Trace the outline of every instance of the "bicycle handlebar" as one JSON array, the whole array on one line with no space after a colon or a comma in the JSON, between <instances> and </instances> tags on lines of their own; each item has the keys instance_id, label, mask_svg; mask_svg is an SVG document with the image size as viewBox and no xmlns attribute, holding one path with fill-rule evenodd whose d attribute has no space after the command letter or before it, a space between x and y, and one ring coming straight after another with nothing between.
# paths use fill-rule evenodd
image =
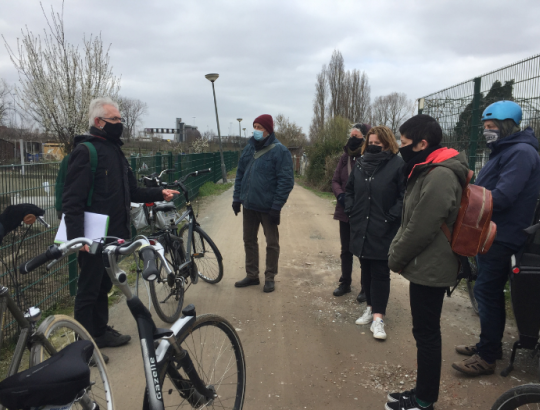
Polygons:
<instances>
[{"instance_id":1,"label":"bicycle handlebar","mask_svg":"<svg viewBox=\"0 0 540 410\"><path fill-rule=\"evenodd\" d=\"M27 274L32 271L46 263L53 260L58 259L62 257L62 251L55 245L51 245L46 252L39 255L28 261L19 267L19 272L22 274Z\"/></svg>"},{"instance_id":2,"label":"bicycle handlebar","mask_svg":"<svg viewBox=\"0 0 540 410\"><path fill-rule=\"evenodd\" d=\"M143 263L143 270L142 275L145 280L152 281L156 279L159 273L156 263L156 253L154 249L149 247L145 247L139 252L139 256Z\"/></svg>"}]
</instances>

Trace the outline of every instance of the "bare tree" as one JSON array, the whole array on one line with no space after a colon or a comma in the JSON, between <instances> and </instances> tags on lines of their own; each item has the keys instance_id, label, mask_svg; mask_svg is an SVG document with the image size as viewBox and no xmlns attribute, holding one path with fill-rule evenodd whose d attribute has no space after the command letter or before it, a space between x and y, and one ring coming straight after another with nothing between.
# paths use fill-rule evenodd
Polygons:
<instances>
[{"instance_id":1,"label":"bare tree","mask_svg":"<svg viewBox=\"0 0 540 410\"><path fill-rule=\"evenodd\" d=\"M17 53L14 52L3 36L8 53L19 75L19 85L15 90L19 103L46 132L56 137L64 146L66 152L71 152L74 136L85 132L88 128L88 114L89 104L92 99L102 96L109 96L115 100L119 89L119 79L112 74L112 67L109 62L109 48L104 48L101 36L83 37L82 52L79 47L68 43L65 34L63 16L64 4L62 4L62 13L55 13L52 7L49 19L41 5L49 30L45 30L43 38L34 35L28 28L21 30L22 36L17 42Z\"/></svg>"},{"instance_id":2,"label":"bare tree","mask_svg":"<svg viewBox=\"0 0 540 410\"><path fill-rule=\"evenodd\" d=\"M136 136L136 127L140 125L142 116L147 114L148 108L146 103L138 99L119 96L117 99L121 116L125 119L123 136L128 142Z\"/></svg>"},{"instance_id":3,"label":"bare tree","mask_svg":"<svg viewBox=\"0 0 540 410\"><path fill-rule=\"evenodd\" d=\"M286 117L282 114L278 114L274 119L274 128L276 136L281 143L288 147L298 147L305 146L307 142L307 137L302 131L302 127L291 121Z\"/></svg>"},{"instance_id":4,"label":"bare tree","mask_svg":"<svg viewBox=\"0 0 540 410\"><path fill-rule=\"evenodd\" d=\"M370 90L371 91L368 78L365 72L361 72L355 69L350 74L349 93L349 106L347 118L354 122L367 122L371 114Z\"/></svg>"},{"instance_id":5,"label":"bare tree","mask_svg":"<svg viewBox=\"0 0 540 410\"><path fill-rule=\"evenodd\" d=\"M346 118L348 112L347 112L348 89L347 85L350 75L345 70L344 59L342 55L338 50L334 50L332 57L328 66L326 76L328 84L328 88L330 93L330 100L328 109L328 113L331 119L338 115Z\"/></svg>"},{"instance_id":6,"label":"bare tree","mask_svg":"<svg viewBox=\"0 0 540 410\"><path fill-rule=\"evenodd\" d=\"M394 92L384 96L376 97L372 106L372 121L373 125L386 125L392 130L394 134L397 134L400 126L410 115L412 111L413 101L407 98L406 94Z\"/></svg>"},{"instance_id":7,"label":"bare tree","mask_svg":"<svg viewBox=\"0 0 540 410\"><path fill-rule=\"evenodd\" d=\"M325 122L327 99L328 94L326 76L326 65L323 65L321 72L317 76L315 97L313 103L313 108L314 114L310 128L310 139L314 141L324 127Z\"/></svg>"},{"instance_id":8,"label":"bare tree","mask_svg":"<svg viewBox=\"0 0 540 410\"><path fill-rule=\"evenodd\" d=\"M4 125L6 118L7 113L9 109L9 105L8 98L10 94L10 88L6 81L2 79L0 79L0 125Z\"/></svg>"}]
</instances>

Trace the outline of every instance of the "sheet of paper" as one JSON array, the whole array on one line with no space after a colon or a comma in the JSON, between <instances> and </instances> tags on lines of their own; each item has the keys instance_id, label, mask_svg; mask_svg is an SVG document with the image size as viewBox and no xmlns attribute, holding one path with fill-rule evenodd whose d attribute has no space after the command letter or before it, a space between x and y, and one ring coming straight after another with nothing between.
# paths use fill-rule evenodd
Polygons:
<instances>
[{"instance_id":1,"label":"sheet of paper","mask_svg":"<svg viewBox=\"0 0 540 410\"><path fill-rule=\"evenodd\" d=\"M99 239L107 235L108 228L109 222L109 216L106 215L88 212L84 212L84 217L85 221L84 226L85 237L91 239ZM67 233L65 221L65 216L63 213L62 219L57 232L54 242L57 243L62 243L67 241Z\"/></svg>"}]
</instances>

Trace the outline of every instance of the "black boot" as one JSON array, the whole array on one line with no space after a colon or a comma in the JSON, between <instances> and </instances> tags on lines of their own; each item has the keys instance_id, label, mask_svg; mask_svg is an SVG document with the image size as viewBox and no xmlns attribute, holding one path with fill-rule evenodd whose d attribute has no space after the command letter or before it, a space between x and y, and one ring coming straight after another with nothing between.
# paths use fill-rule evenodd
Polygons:
<instances>
[{"instance_id":1,"label":"black boot","mask_svg":"<svg viewBox=\"0 0 540 410\"><path fill-rule=\"evenodd\" d=\"M275 289L275 285L274 281L265 281L264 289L263 289L265 293L269 293L274 291Z\"/></svg>"},{"instance_id":2,"label":"black boot","mask_svg":"<svg viewBox=\"0 0 540 410\"><path fill-rule=\"evenodd\" d=\"M346 293L350 293L351 292L351 288L350 285L347 285L343 283L340 283L338 287L334 290L333 295L337 297L345 295Z\"/></svg>"},{"instance_id":3,"label":"black boot","mask_svg":"<svg viewBox=\"0 0 540 410\"><path fill-rule=\"evenodd\" d=\"M361 290L357 297L357 301L358 303L362 303L366 302L366 297L365 293L363 289L361 289Z\"/></svg>"},{"instance_id":4,"label":"black boot","mask_svg":"<svg viewBox=\"0 0 540 410\"><path fill-rule=\"evenodd\" d=\"M258 285L260 284L260 280L257 278L252 278L248 276L245 277L245 278L235 283L235 287L241 288L239 287L245 287L254 285Z\"/></svg>"}]
</instances>

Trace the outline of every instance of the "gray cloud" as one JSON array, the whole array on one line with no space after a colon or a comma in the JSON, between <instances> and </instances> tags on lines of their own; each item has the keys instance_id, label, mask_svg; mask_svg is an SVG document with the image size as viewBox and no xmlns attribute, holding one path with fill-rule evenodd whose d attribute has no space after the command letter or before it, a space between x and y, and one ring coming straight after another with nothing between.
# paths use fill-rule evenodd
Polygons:
<instances>
[{"instance_id":1,"label":"gray cloud","mask_svg":"<svg viewBox=\"0 0 540 410\"><path fill-rule=\"evenodd\" d=\"M111 44L111 59L115 74L123 76L121 94L143 100L149 104L149 115L143 119L147 127L173 127L175 117L182 117L189 123L194 122L203 131L216 128L211 87L203 75L210 72L219 72L216 88L222 133L227 134L231 123L233 132L238 130L237 117L245 118L243 124L250 132L253 119L261 113L284 113L308 131L311 117L315 78L322 65L327 63L334 48L342 51L348 69L356 68L367 72L372 88L372 97L395 91L404 92L413 99L455 84L537 53L536 43L540 33L537 19L540 14L540 3L536 0L446 1L381 0L377 2L335 0L331 1L284 0L270 1L194 1L95 0L83 2L66 1L64 15L69 42L79 43L83 35L101 34L104 43ZM37 34L46 26L38 4L33 0L19 0L0 4L0 31L13 47L21 29L26 25ZM0 76L13 83L18 78L3 47L0 52ZM47 0L44 4L47 11L52 4L59 12L61 0Z\"/></svg>"}]
</instances>

